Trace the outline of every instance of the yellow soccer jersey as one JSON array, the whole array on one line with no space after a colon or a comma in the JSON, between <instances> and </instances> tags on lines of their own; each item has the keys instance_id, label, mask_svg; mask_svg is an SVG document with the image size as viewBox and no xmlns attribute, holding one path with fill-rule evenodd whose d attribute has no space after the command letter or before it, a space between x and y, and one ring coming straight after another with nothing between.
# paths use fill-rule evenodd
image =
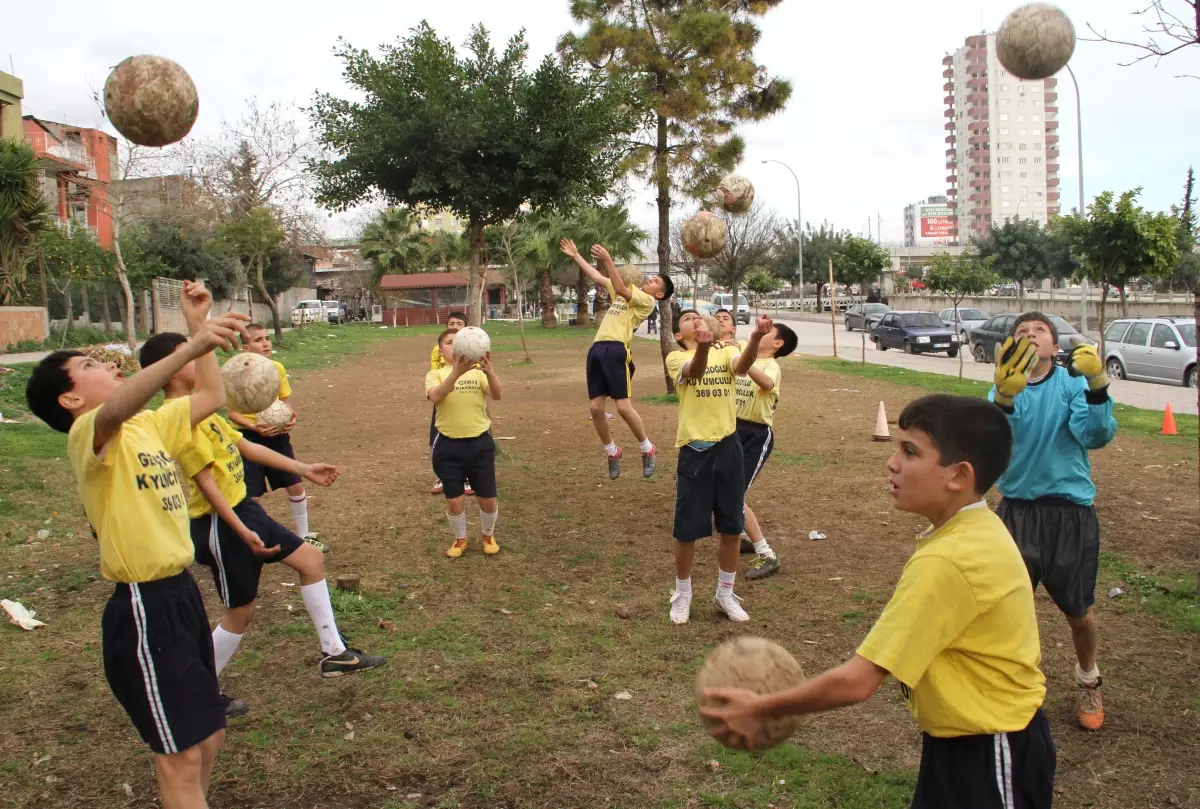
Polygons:
<instances>
[{"instance_id":1,"label":"yellow soccer jersey","mask_svg":"<svg viewBox=\"0 0 1200 809\"><path fill-rule=\"evenodd\" d=\"M436 405L435 426L438 432L450 438L472 438L487 432L491 425L488 414L486 398L489 388L486 374L477 367L468 371L457 380L454 388L441 403ZM425 379L425 388L427 392L441 384L451 375L453 368L446 367L428 372Z\"/></svg>"},{"instance_id":2,"label":"yellow soccer jersey","mask_svg":"<svg viewBox=\"0 0 1200 809\"><path fill-rule=\"evenodd\" d=\"M758 359L754 364L754 368L760 371L773 381L773 386L770 391L765 391L747 375L738 377L736 381L737 405L737 418L745 420L773 426L773 416L778 404L781 376L779 365L774 358Z\"/></svg>"},{"instance_id":3,"label":"yellow soccer jersey","mask_svg":"<svg viewBox=\"0 0 1200 809\"><path fill-rule=\"evenodd\" d=\"M292 392L285 367L278 361L270 360L275 367L280 379L280 389L278 398L285 400L291 396ZM251 424L256 423L257 418L257 414L240 414Z\"/></svg>"},{"instance_id":4,"label":"yellow soccer jersey","mask_svg":"<svg viewBox=\"0 0 1200 809\"><path fill-rule=\"evenodd\" d=\"M675 383L679 401L679 410L676 447L682 447L694 441L718 441L736 431L736 408L734 358L740 354L738 347L731 346L722 348L709 348L705 373L700 380L680 380L683 365L694 357L695 351L674 351L665 358L668 372Z\"/></svg>"},{"instance_id":5,"label":"yellow soccer jersey","mask_svg":"<svg viewBox=\"0 0 1200 809\"><path fill-rule=\"evenodd\" d=\"M232 507L238 505L247 495L242 457L237 446L242 437L241 433L219 415L214 414L194 427L192 443L178 456L179 463L189 480L194 479L199 472L211 465L214 481L225 500ZM196 484L189 485L188 516L194 519L211 513L215 510Z\"/></svg>"},{"instance_id":6,"label":"yellow soccer jersey","mask_svg":"<svg viewBox=\"0 0 1200 809\"><path fill-rule=\"evenodd\" d=\"M629 301L616 294L612 281L608 279L606 286L611 304L602 321L595 338L595 342L610 341L621 342L627 345L631 342L634 333L639 325L658 304L655 299L637 287L630 287L632 295Z\"/></svg>"},{"instance_id":7,"label":"yellow soccer jersey","mask_svg":"<svg viewBox=\"0 0 1200 809\"><path fill-rule=\"evenodd\" d=\"M99 407L77 418L68 433L67 454L79 484L87 518L99 540L100 570L106 580L139 584L179 574L194 560L186 513L186 499L176 472L174 459L191 441L190 400L186 397L170 401L156 411L142 410L124 423L102 450L102 457L94 452L95 420Z\"/></svg>"},{"instance_id":8,"label":"yellow soccer jersey","mask_svg":"<svg viewBox=\"0 0 1200 809\"><path fill-rule=\"evenodd\" d=\"M945 737L1012 732L1024 729L1045 698L1044 676L1040 670L1040 645L1032 588L1019 550L1001 520L982 503L961 510L939 529L921 536L887 606L858 650L858 654L890 672L900 682L910 708L921 729L932 736Z\"/></svg>"},{"instance_id":9,"label":"yellow soccer jersey","mask_svg":"<svg viewBox=\"0 0 1200 809\"><path fill-rule=\"evenodd\" d=\"M431 369L436 370L447 366L441 352L440 345L435 344L431 353L430 359Z\"/></svg>"}]
</instances>

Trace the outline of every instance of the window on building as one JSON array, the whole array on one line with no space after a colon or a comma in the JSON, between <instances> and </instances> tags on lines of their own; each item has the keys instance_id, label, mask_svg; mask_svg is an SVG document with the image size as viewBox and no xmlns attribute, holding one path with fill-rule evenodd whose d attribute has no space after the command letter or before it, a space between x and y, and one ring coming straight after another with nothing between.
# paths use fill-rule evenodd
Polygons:
<instances>
[{"instance_id":1,"label":"window on building","mask_svg":"<svg viewBox=\"0 0 1200 809\"><path fill-rule=\"evenodd\" d=\"M1041 104L1042 103L1038 100L1032 100L1032 106L1036 108L1040 108Z\"/></svg>"},{"instance_id":2,"label":"window on building","mask_svg":"<svg viewBox=\"0 0 1200 809\"><path fill-rule=\"evenodd\" d=\"M1000 99L998 102L998 106L1003 107L1005 107L1009 105L1009 100L1007 99Z\"/></svg>"},{"instance_id":3,"label":"window on building","mask_svg":"<svg viewBox=\"0 0 1200 809\"><path fill-rule=\"evenodd\" d=\"M1023 171L1019 173L1019 177L1022 179L1026 179L1027 177L1027 172Z\"/></svg>"},{"instance_id":4,"label":"window on building","mask_svg":"<svg viewBox=\"0 0 1200 809\"><path fill-rule=\"evenodd\" d=\"M1037 180L1038 179L1042 178L1042 172L1040 171L1036 171L1034 172L1034 176Z\"/></svg>"},{"instance_id":5,"label":"window on building","mask_svg":"<svg viewBox=\"0 0 1200 809\"><path fill-rule=\"evenodd\" d=\"M1001 204L1002 204L1002 207L1007 208L1011 206L1011 204L1010 200L1003 200Z\"/></svg>"},{"instance_id":6,"label":"window on building","mask_svg":"<svg viewBox=\"0 0 1200 809\"><path fill-rule=\"evenodd\" d=\"M1008 90L1008 85L1004 84L999 85L1000 92L1007 92Z\"/></svg>"},{"instance_id":7,"label":"window on building","mask_svg":"<svg viewBox=\"0 0 1200 809\"><path fill-rule=\"evenodd\" d=\"M1024 157L1020 157L1018 161L1019 164L1026 164L1027 160L1028 159Z\"/></svg>"},{"instance_id":8,"label":"window on building","mask_svg":"<svg viewBox=\"0 0 1200 809\"><path fill-rule=\"evenodd\" d=\"M1003 135L1008 135L1009 133L1009 129L1007 128L1001 128L1000 130L1000 134Z\"/></svg>"},{"instance_id":9,"label":"window on building","mask_svg":"<svg viewBox=\"0 0 1200 809\"><path fill-rule=\"evenodd\" d=\"M999 116L999 120L1002 121L1007 121L1008 119L1008 114L1006 113L1001 113Z\"/></svg>"},{"instance_id":10,"label":"window on building","mask_svg":"<svg viewBox=\"0 0 1200 809\"><path fill-rule=\"evenodd\" d=\"M1029 117L1031 121L1036 122L1040 121L1040 115L1033 115Z\"/></svg>"},{"instance_id":11,"label":"window on building","mask_svg":"<svg viewBox=\"0 0 1200 809\"><path fill-rule=\"evenodd\" d=\"M1032 144L1032 149L1036 151L1040 151L1042 147L1042 143L1040 142L1036 142Z\"/></svg>"},{"instance_id":12,"label":"window on building","mask_svg":"<svg viewBox=\"0 0 1200 809\"><path fill-rule=\"evenodd\" d=\"M1020 129L1019 131L1019 135L1023 137L1027 135L1027 130L1025 129Z\"/></svg>"},{"instance_id":13,"label":"window on building","mask_svg":"<svg viewBox=\"0 0 1200 809\"><path fill-rule=\"evenodd\" d=\"M1004 193L1010 193L1010 186L1004 185L1002 186L1001 187L1001 192Z\"/></svg>"},{"instance_id":14,"label":"window on building","mask_svg":"<svg viewBox=\"0 0 1200 809\"><path fill-rule=\"evenodd\" d=\"M1031 86L1031 92L1036 94L1041 92L1041 85L1035 85Z\"/></svg>"},{"instance_id":15,"label":"window on building","mask_svg":"<svg viewBox=\"0 0 1200 809\"><path fill-rule=\"evenodd\" d=\"M1003 179L1007 179L1012 177L1012 170L1008 171L1003 171L999 172L1000 178Z\"/></svg>"},{"instance_id":16,"label":"window on building","mask_svg":"<svg viewBox=\"0 0 1200 809\"><path fill-rule=\"evenodd\" d=\"M1023 143L1019 143L1021 144L1018 144L1018 149L1021 150L1026 150L1027 144Z\"/></svg>"},{"instance_id":17,"label":"window on building","mask_svg":"<svg viewBox=\"0 0 1200 809\"><path fill-rule=\"evenodd\" d=\"M998 163L1003 164L1007 164L1011 161L1009 157L999 157L997 161Z\"/></svg>"}]
</instances>

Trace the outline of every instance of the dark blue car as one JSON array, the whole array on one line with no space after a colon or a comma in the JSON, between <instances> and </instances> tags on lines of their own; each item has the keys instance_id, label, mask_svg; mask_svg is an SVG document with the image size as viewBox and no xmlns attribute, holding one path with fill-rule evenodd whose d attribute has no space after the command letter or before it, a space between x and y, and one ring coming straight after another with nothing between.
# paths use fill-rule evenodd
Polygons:
<instances>
[{"instance_id":1,"label":"dark blue car","mask_svg":"<svg viewBox=\"0 0 1200 809\"><path fill-rule=\"evenodd\" d=\"M959 351L959 337L951 329L947 328L937 315L931 312L894 311L887 314L872 328L870 337L879 351L894 348L901 349L910 354L925 353L945 353L951 357L956 357Z\"/></svg>"}]
</instances>

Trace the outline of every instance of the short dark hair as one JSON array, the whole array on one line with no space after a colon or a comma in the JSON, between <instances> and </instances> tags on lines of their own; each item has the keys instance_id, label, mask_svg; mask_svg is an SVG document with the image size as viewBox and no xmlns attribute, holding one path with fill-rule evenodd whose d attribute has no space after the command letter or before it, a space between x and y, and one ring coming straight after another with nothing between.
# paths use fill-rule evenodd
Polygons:
<instances>
[{"instance_id":1,"label":"short dark hair","mask_svg":"<svg viewBox=\"0 0 1200 809\"><path fill-rule=\"evenodd\" d=\"M680 310L673 320L672 330L672 334L678 334L680 329L680 324L684 315L691 313L699 315L700 313L695 309L690 308ZM681 342L677 341L678 345L686 350L686 346Z\"/></svg>"},{"instance_id":2,"label":"short dark hair","mask_svg":"<svg viewBox=\"0 0 1200 809\"><path fill-rule=\"evenodd\" d=\"M437 341L437 345L440 349L440 347L447 336L454 335L458 334L455 330L446 329L438 336Z\"/></svg>"},{"instance_id":3,"label":"short dark hair","mask_svg":"<svg viewBox=\"0 0 1200 809\"><path fill-rule=\"evenodd\" d=\"M1023 324L1029 322L1040 322L1046 325L1050 331L1054 341L1057 342L1058 338L1058 333L1056 328L1047 315L1037 311L1030 311L1022 314L1015 319L1010 330L1010 336L1015 335L1017 329Z\"/></svg>"},{"instance_id":4,"label":"short dark hair","mask_svg":"<svg viewBox=\"0 0 1200 809\"><path fill-rule=\"evenodd\" d=\"M255 322L246 325L246 330L249 331L253 330L257 330L268 331L267 327L263 324Z\"/></svg>"},{"instance_id":5,"label":"short dark hair","mask_svg":"<svg viewBox=\"0 0 1200 809\"><path fill-rule=\"evenodd\" d=\"M64 433L69 432L74 419L73 415L58 402L58 397L73 390L74 384L66 367L68 361L72 358L85 356L82 352L71 350L60 350L49 354L36 365L26 385L26 401L30 409L38 418L57 431Z\"/></svg>"},{"instance_id":6,"label":"short dark hair","mask_svg":"<svg viewBox=\"0 0 1200 809\"><path fill-rule=\"evenodd\" d=\"M664 295L664 299L670 299L674 294L675 288L672 280L669 275L664 274L660 274L660 276L663 280Z\"/></svg>"},{"instance_id":7,"label":"short dark hair","mask_svg":"<svg viewBox=\"0 0 1200 809\"><path fill-rule=\"evenodd\" d=\"M796 348L798 344L798 338L795 332L789 326L779 323L774 323L778 338L783 341L783 345L774 355L776 358L785 357L791 354Z\"/></svg>"},{"instance_id":8,"label":"short dark hair","mask_svg":"<svg viewBox=\"0 0 1200 809\"><path fill-rule=\"evenodd\" d=\"M173 332L156 334L147 339L140 350L138 358L142 369L172 355L179 345L186 343L188 339L185 335Z\"/></svg>"},{"instance_id":9,"label":"short dark hair","mask_svg":"<svg viewBox=\"0 0 1200 809\"><path fill-rule=\"evenodd\" d=\"M1007 417L996 405L984 399L943 394L934 394L912 401L901 413L898 424L902 430L919 430L928 435L940 453L942 466L963 462L969 463L974 470L976 493L982 495L991 488L1007 468L1011 457L1013 438Z\"/></svg>"},{"instance_id":10,"label":"short dark hair","mask_svg":"<svg viewBox=\"0 0 1200 809\"><path fill-rule=\"evenodd\" d=\"M457 319L461 320L465 323L468 322L468 318L466 314L460 311L452 311L447 316L447 322L451 319Z\"/></svg>"}]
</instances>

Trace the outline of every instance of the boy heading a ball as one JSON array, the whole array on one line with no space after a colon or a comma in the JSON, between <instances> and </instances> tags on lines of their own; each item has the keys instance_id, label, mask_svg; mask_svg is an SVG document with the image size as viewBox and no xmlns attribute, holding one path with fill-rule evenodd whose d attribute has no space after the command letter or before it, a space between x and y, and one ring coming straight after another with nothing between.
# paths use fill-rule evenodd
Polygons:
<instances>
[{"instance_id":1,"label":"boy heading a ball","mask_svg":"<svg viewBox=\"0 0 1200 809\"><path fill-rule=\"evenodd\" d=\"M1014 443L1006 418L994 405L974 398L934 395L911 402L899 416L898 447L886 465L895 507L930 519L931 527L920 536L888 604L851 660L793 688L763 696L737 689L710 690L704 695L720 705L702 708L702 715L719 721L709 732L733 746L746 747L769 717L809 714L865 702L890 674L896 679L923 734L922 757L912 806L922 809L1047 809L1052 805L1056 754L1042 707L1045 688L1033 594L1021 555L1002 521L988 509L983 497L1007 467Z\"/></svg>"}]
</instances>

